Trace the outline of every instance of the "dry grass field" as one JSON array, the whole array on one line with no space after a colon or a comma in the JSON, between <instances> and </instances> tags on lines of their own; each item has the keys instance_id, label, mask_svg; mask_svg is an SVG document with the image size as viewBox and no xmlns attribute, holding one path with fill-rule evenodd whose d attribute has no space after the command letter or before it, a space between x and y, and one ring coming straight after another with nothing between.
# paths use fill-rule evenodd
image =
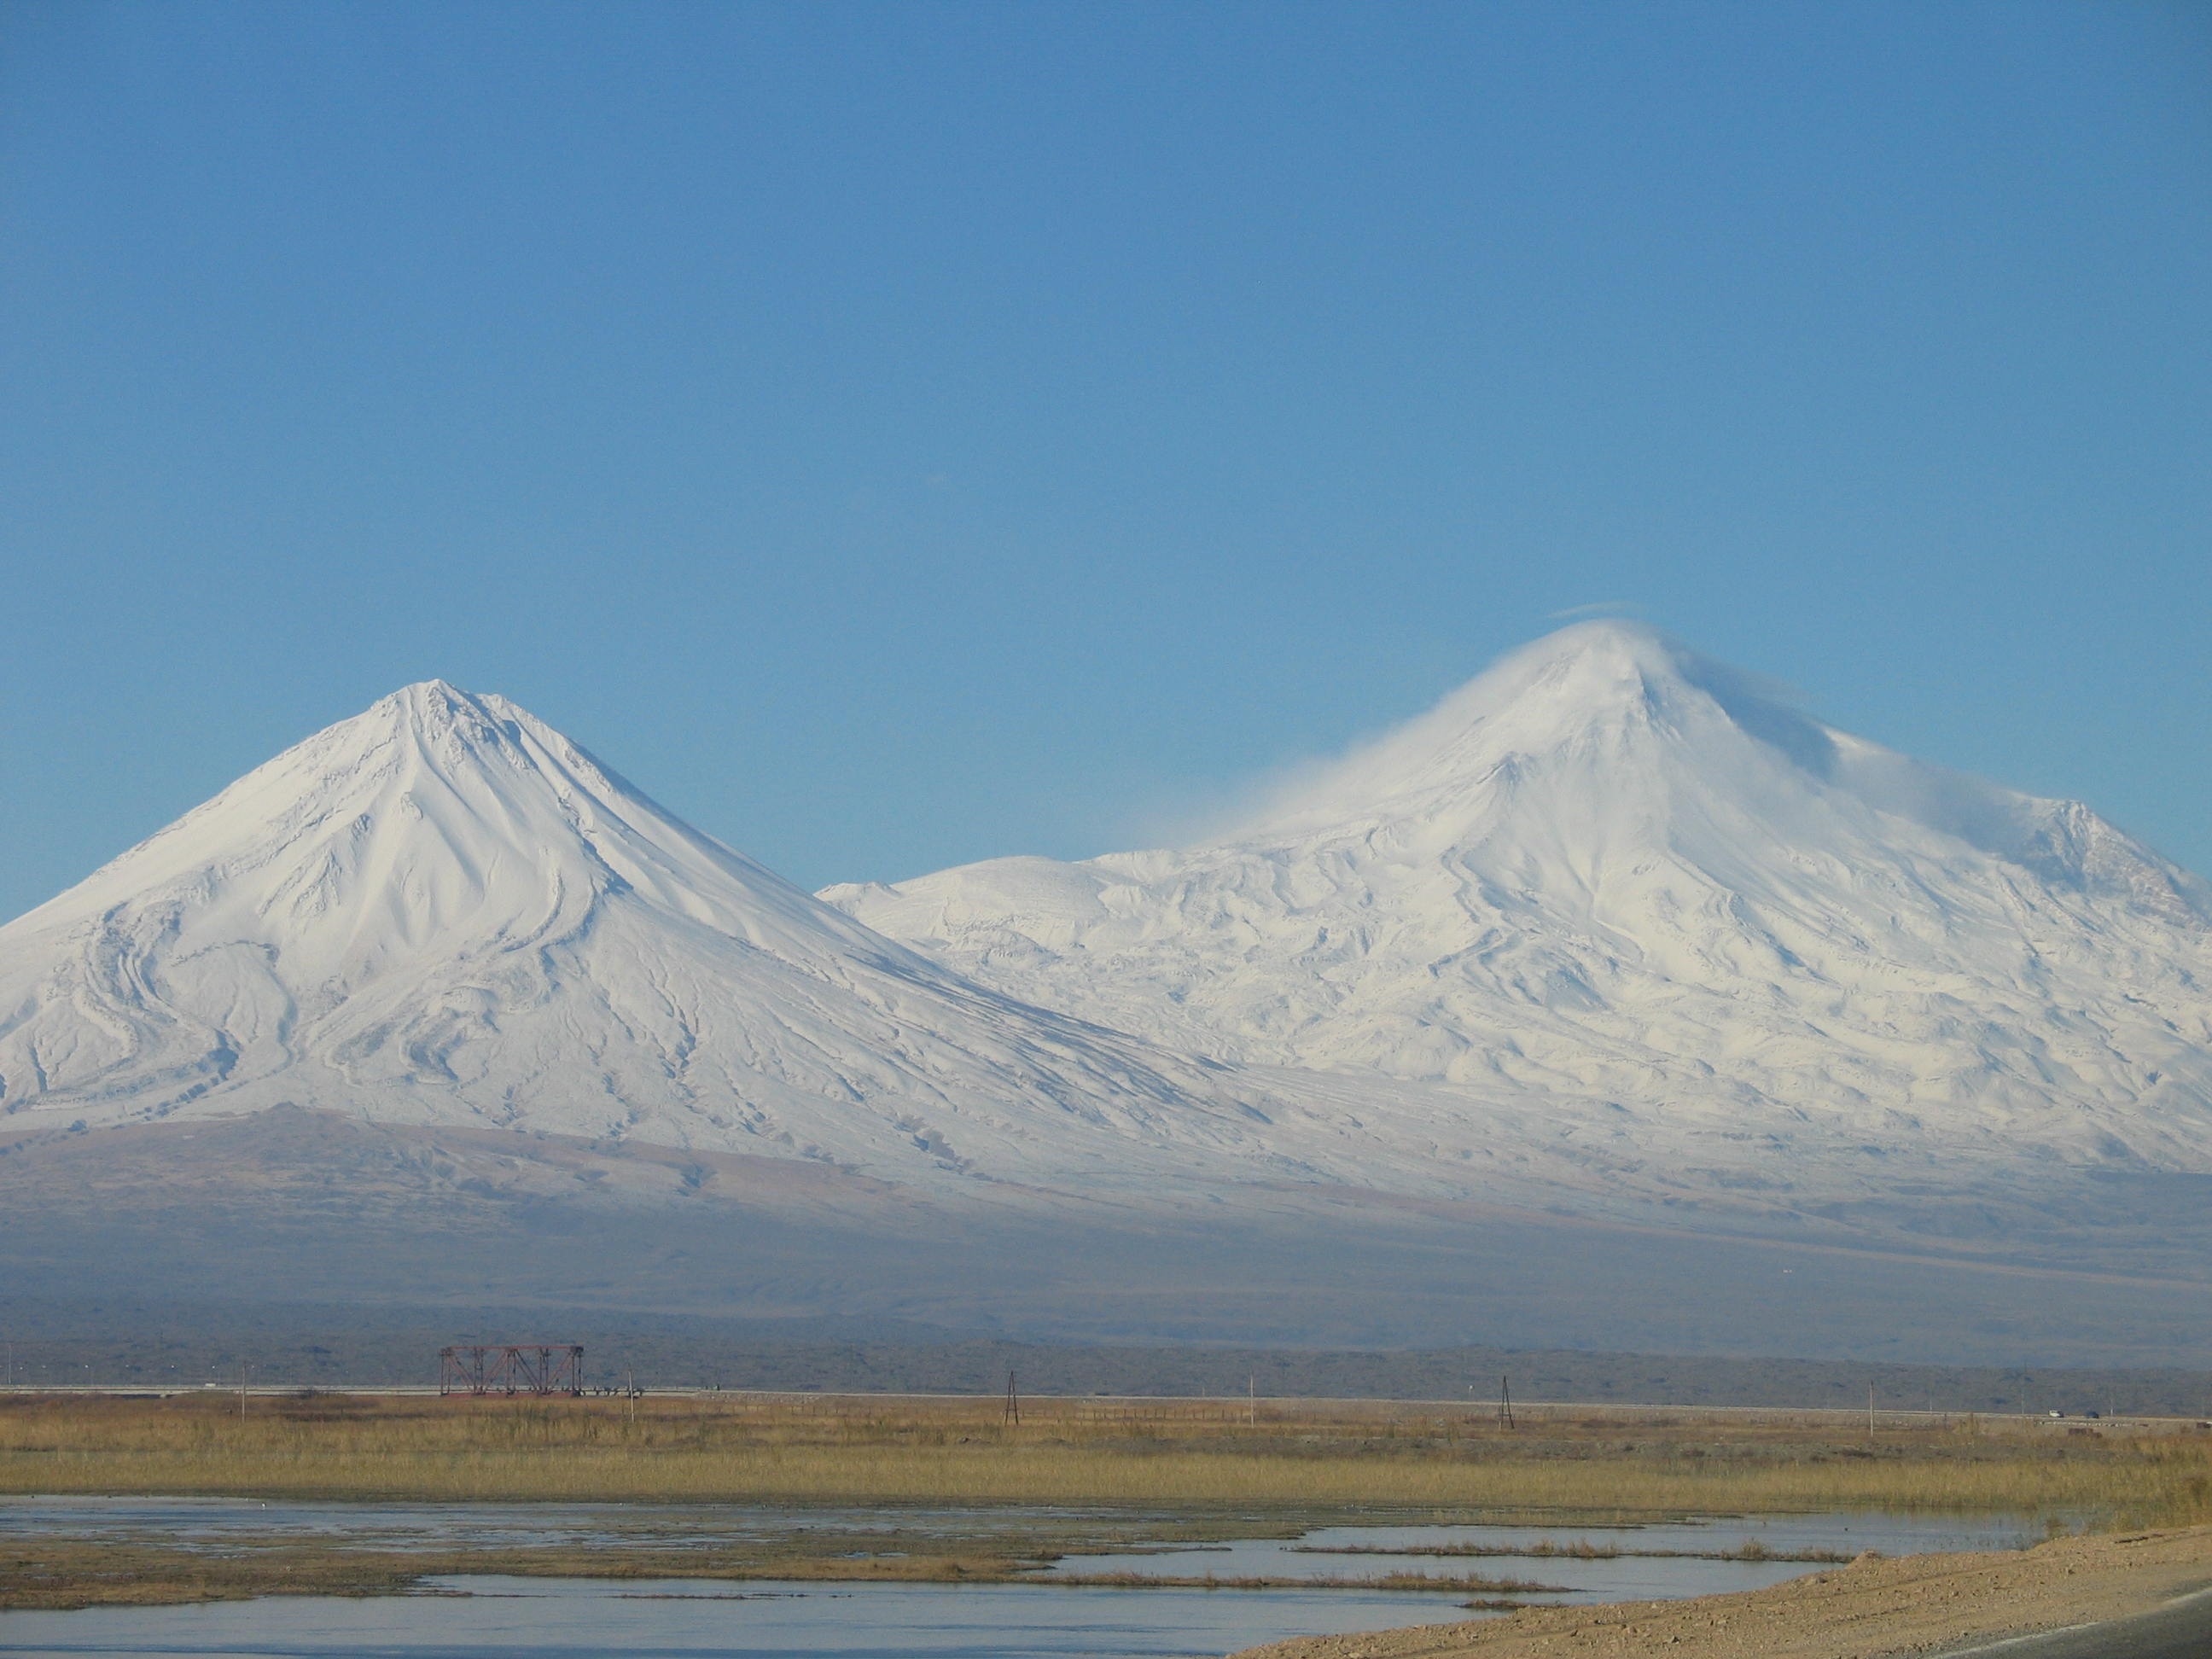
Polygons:
<instances>
[{"instance_id":1,"label":"dry grass field","mask_svg":"<svg viewBox=\"0 0 2212 1659\"><path fill-rule=\"evenodd\" d=\"M207 1495L306 1499L634 1504L645 1507L592 1522L589 1540L552 1529L533 1541L422 1538L398 1547L317 1528L228 1534L221 1547L141 1528L0 1534L0 1608L189 1601L270 1594L380 1593L451 1573L963 1582L1020 1581L1054 1559L1157 1541L1267 1535L1328 1522L1463 1519L1552 1524L1656 1519L1668 1515L1878 1509L2044 1515L2060 1525L2175 1525L2212 1517L2212 1437L2192 1425L1891 1416L1875 1427L1841 1413L1534 1406L1504 1428L1490 1408L1379 1402L1030 1399L1011 1425L999 1400L951 1397L719 1395L545 1400L340 1395L253 1395L204 1392L167 1396L0 1395L0 1494ZM1466 1606L1508 1607L1514 1582L1411 1557L1381 1588L1487 1595ZM768 1508L805 1510L805 1521L744 1522ZM655 1504L757 1506L669 1511ZM736 1519L700 1530L702 1514Z\"/></svg>"},{"instance_id":2,"label":"dry grass field","mask_svg":"<svg viewBox=\"0 0 2212 1659\"><path fill-rule=\"evenodd\" d=\"M2212 1437L2187 1425L2058 1423L2021 1419L1887 1418L1874 1431L1844 1414L1528 1407L1509 1431L1487 1409L1364 1402L1026 1401L1017 1427L995 1399L709 1395L558 1400L326 1395L254 1397L202 1394L166 1397L0 1395L0 1492L184 1494L369 1499L1119 1506L1322 1511L1373 1510L1584 1516L1871 1509L2086 1515L2118 1525L2179 1525L2212 1519Z\"/></svg>"}]
</instances>

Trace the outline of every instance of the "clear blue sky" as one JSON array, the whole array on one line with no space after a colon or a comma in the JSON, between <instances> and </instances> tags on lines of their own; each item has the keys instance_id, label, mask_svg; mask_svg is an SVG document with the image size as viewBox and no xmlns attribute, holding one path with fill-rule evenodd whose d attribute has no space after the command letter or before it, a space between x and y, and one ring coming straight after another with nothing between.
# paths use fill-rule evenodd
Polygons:
<instances>
[{"instance_id":1,"label":"clear blue sky","mask_svg":"<svg viewBox=\"0 0 2212 1659\"><path fill-rule=\"evenodd\" d=\"M2199 871L2212 862L2212 7L2180 4L0 4L0 915L39 902L295 739L429 675L516 697L686 816L802 882L901 876L995 853L1107 851L1264 770L1407 716L1570 606L1620 603L1721 657L1800 685L1820 714L1883 742L2039 791L2080 795Z\"/></svg>"}]
</instances>

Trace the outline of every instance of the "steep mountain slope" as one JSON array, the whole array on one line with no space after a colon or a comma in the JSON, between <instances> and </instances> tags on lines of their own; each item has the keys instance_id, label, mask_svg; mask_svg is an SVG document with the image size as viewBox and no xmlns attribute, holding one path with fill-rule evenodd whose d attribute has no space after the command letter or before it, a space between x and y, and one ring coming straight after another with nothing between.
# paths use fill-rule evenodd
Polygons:
<instances>
[{"instance_id":1,"label":"steep mountain slope","mask_svg":"<svg viewBox=\"0 0 2212 1659\"><path fill-rule=\"evenodd\" d=\"M51 902L0 929L0 1128L15 1139L47 1128L240 1114L285 1102L396 1122L500 1126L580 1138L807 1157L940 1183L975 1169L1137 1176L1158 1162L1269 1161L1245 1131L1255 1120L1212 1071L980 988L880 936L668 816L557 733L509 702L433 683L410 687L289 750Z\"/></svg>"},{"instance_id":2,"label":"steep mountain slope","mask_svg":"<svg viewBox=\"0 0 2212 1659\"><path fill-rule=\"evenodd\" d=\"M1916 763L1808 719L1774 694L1636 625L1575 626L1512 655L1405 727L1292 787L1247 824L1198 847L1062 862L1002 858L898 884L836 886L821 896L987 985L1167 1044L1243 1063L1334 1073L1340 1111L1409 1152L1425 1136L1435 1158L1514 1160L1532 1146L1644 1191L1882 1194L1990 1181L2025 1191L2064 1168L2212 1171L2212 893L2077 804L2034 799Z\"/></svg>"}]
</instances>

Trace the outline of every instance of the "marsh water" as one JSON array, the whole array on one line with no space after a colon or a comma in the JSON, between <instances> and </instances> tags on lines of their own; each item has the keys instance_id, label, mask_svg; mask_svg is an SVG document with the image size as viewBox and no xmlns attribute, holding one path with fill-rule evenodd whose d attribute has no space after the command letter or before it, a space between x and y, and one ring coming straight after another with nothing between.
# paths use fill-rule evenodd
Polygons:
<instances>
[{"instance_id":1,"label":"marsh water","mask_svg":"<svg viewBox=\"0 0 2212 1659\"><path fill-rule=\"evenodd\" d=\"M1537 1605L1686 1596L1757 1588L1820 1568L1820 1561L1779 1557L2015 1547L2029 1540L2021 1522L1873 1514L1699 1518L1638 1526L1406 1524L1322 1527L1205 1544L1147 1540L1142 1517L1056 1510L808 1511L710 1507L312 1504L224 1500L30 1499L0 1501L0 1543L11 1533L164 1539L217 1551L270 1534L340 1539L356 1547L407 1549L443 1544L515 1546L767 1538L811 1531L1021 1534L1111 1522L1115 1552L1065 1555L1024 1583L957 1584L466 1577L431 1580L410 1594L369 1598L307 1596L171 1607L0 1613L0 1654L240 1659L425 1659L526 1650L562 1659L612 1655L730 1656L733 1658L1131 1659L1219 1654L1270 1640L1483 1616L1462 1607L1470 1594L1312 1583L1255 1589L1056 1583L1072 1575L1345 1580L1393 1572L1531 1580L1554 1588L1516 1597ZM1170 1540L1176 1517L1160 1516L1157 1531Z\"/></svg>"}]
</instances>

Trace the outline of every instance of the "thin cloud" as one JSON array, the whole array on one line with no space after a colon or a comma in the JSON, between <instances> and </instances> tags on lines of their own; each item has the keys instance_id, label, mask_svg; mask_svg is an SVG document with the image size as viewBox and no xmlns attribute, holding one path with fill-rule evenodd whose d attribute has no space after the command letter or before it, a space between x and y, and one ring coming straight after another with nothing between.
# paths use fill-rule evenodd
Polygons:
<instances>
[{"instance_id":1,"label":"thin cloud","mask_svg":"<svg viewBox=\"0 0 2212 1659\"><path fill-rule=\"evenodd\" d=\"M1596 602L1573 606L1547 613L1544 620L1553 622L1566 622L1599 616L1626 616L1644 619L1644 611L1643 606L1632 601L1615 600Z\"/></svg>"}]
</instances>

